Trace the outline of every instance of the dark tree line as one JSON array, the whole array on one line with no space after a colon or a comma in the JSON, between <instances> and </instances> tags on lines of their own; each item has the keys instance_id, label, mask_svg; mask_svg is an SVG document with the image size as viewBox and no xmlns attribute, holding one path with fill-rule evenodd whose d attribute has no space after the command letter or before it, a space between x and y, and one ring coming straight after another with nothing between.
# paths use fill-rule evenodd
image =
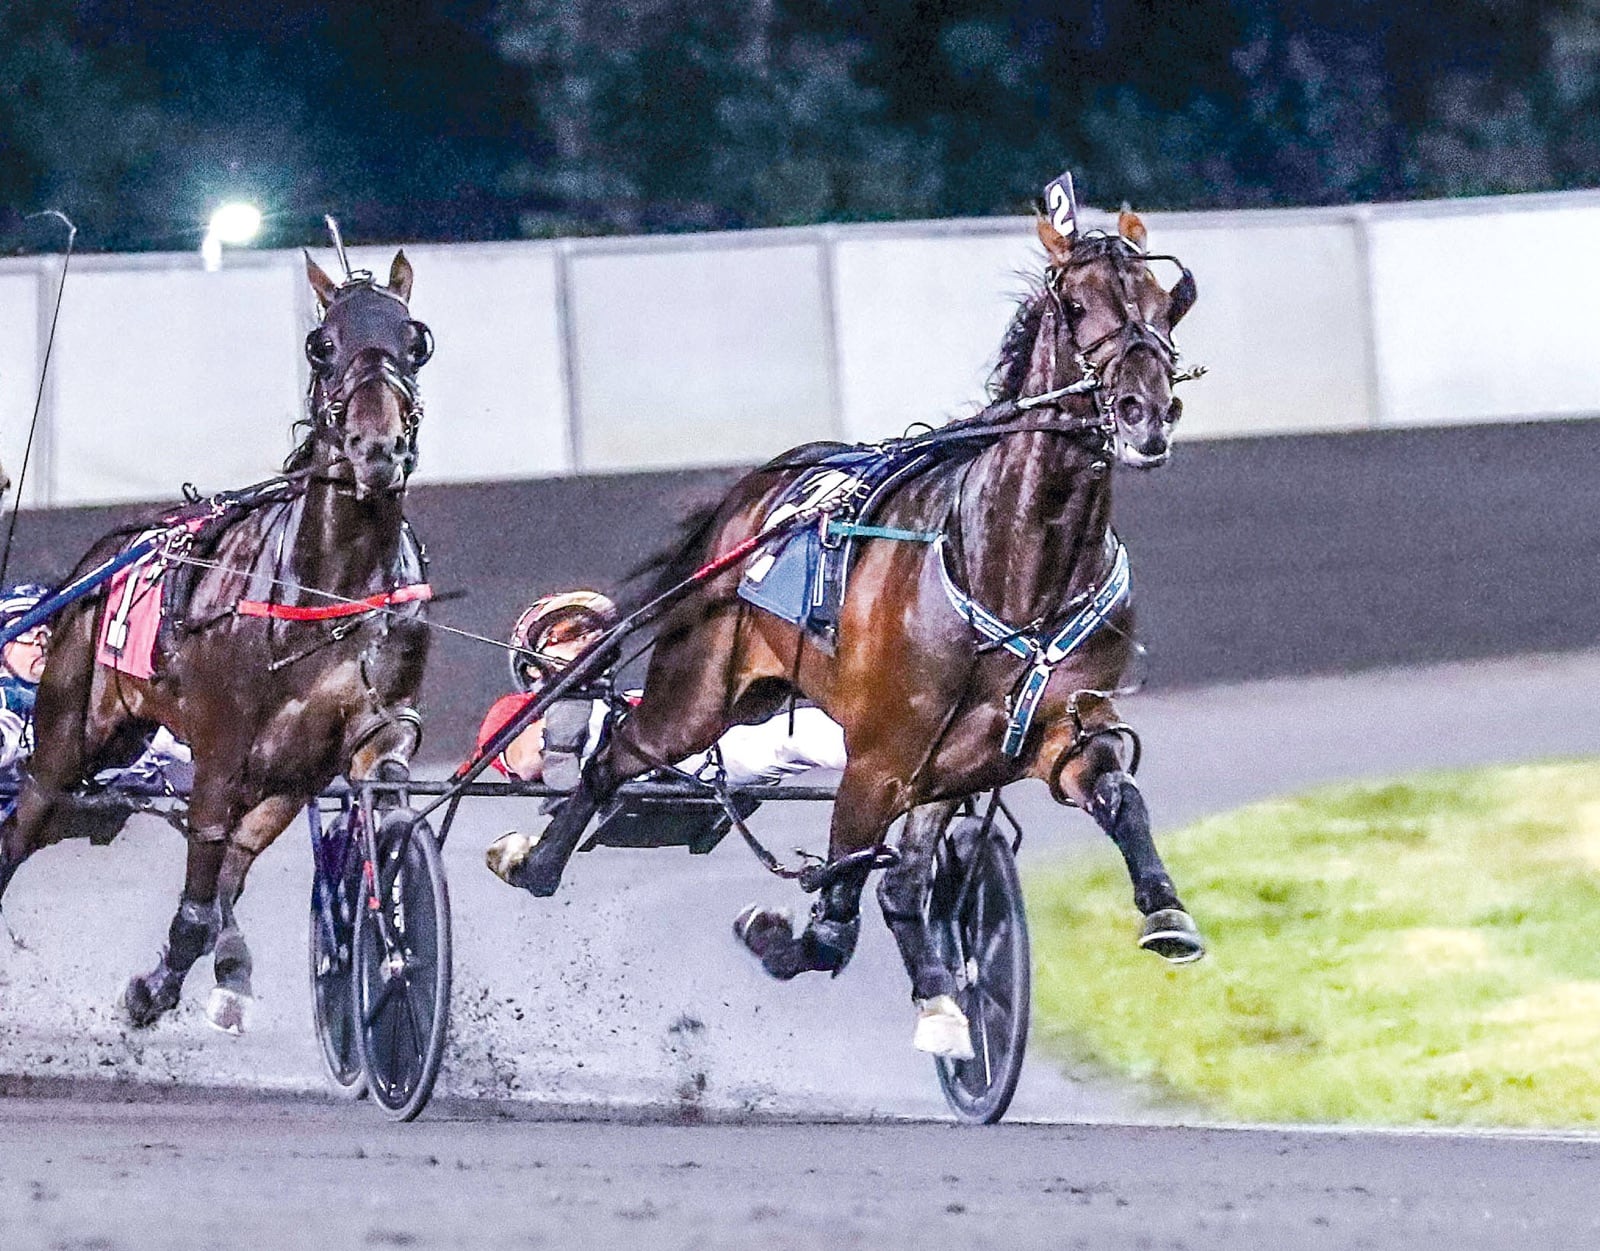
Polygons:
<instances>
[{"instance_id":1,"label":"dark tree line","mask_svg":"<svg viewBox=\"0 0 1600 1251\"><path fill-rule=\"evenodd\" d=\"M68 207L92 244L134 248L192 246L208 204L227 194L251 195L266 207L276 243L315 238L323 209L338 210L357 235L480 238L563 232L693 229L1018 211L1060 167L1071 165L1090 200L1167 208L1316 204L1600 185L1600 0L1078 0L440 0L355 6L310 0L9 0L0 5L0 204Z\"/></svg>"}]
</instances>

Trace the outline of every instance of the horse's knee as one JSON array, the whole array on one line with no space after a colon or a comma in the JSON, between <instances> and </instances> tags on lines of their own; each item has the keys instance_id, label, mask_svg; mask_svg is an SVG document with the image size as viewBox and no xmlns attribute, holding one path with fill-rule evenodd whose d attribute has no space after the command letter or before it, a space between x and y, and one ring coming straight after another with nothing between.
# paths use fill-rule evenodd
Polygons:
<instances>
[{"instance_id":1,"label":"horse's knee","mask_svg":"<svg viewBox=\"0 0 1600 1251\"><path fill-rule=\"evenodd\" d=\"M1087 811L1105 831L1112 831L1125 820L1136 819L1142 815L1148 824L1148 811L1139 788L1131 776L1120 770L1113 770L1101 774L1095 781L1089 796Z\"/></svg>"}]
</instances>

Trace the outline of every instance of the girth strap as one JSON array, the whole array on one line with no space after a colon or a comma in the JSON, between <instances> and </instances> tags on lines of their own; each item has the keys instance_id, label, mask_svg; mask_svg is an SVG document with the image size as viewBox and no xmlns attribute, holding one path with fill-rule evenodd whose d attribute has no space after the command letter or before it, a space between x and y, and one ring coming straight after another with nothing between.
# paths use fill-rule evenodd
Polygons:
<instances>
[{"instance_id":1,"label":"girth strap","mask_svg":"<svg viewBox=\"0 0 1600 1251\"><path fill-rule=\"evenodd\" d=\"M957 586L949 570L945 543L940 540L938 565L945 594L957 611L985 640L1031 663L1008 702L1011 711L1002 746L1005 756L1019 758L1033 719L1055 667L1083 646L1131 594L1131 572L1125 545L1113 535L1114 550L1107 578L1057 631L1047 638L1028 629L1010 626Z\"/></svg>"}]
</instances>

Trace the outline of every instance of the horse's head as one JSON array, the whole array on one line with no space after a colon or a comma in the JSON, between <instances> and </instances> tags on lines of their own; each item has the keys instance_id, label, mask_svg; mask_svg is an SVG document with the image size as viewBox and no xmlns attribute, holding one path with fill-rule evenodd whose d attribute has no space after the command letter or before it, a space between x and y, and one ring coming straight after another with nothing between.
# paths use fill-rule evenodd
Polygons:
<instances>
[{"instance_id":1,"label":"horse's head","mask_svg":"<svg viewBox=\"0 0 1600 1251\"><path fill-rule=\"evenodd\" d=\"M402 490L415 465L422 406L416 374L432 355L433 343L429 328L409 315L408 304L414 272L402 252L396 253L386 286L378 284L371 275L358 271L342 284L337 284L306 254L307 274L320 306L321 322L306 338L306 354L312 370L311 393L312 444L321 445L321 462L331 477L350 483L356 499Z\"/></svg>"},{"instance_id":2,"label":"horse's head","mask_svg":"<svg viewBox=\"0 0 1600 1251\"><path fill-rule=\"evenodd\" d=\"M1049 257L1045 310L1038 339L1050 390L1075 380L1092 402L1120 463L1137 468L1154 468L1169 456L1171 431L1182 412L1182 401L1173 395L1178 356L1171 339L1172 330L1194 303L1198 293L1192 274L1173 257L1145 252L1146 228L1133 212L1123 209L1116 234L1063 235L1049 219L1040 218L1037 231ZM1170 291L1163 288L1149 267L1156 259L1177 264L1182 276Z\"/></svg>"}]
</instances>

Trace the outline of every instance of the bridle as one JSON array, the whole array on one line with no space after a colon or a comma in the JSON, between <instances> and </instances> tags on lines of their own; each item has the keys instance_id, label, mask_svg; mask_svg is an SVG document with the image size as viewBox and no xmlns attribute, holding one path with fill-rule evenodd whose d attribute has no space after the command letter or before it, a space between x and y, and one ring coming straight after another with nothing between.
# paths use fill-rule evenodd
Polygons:
<instances>
[{"instance_id":1,"label":"bridle","mask_svg":"<svg viewBox=\"0 0 1600 1251\"><path fill-rule=\"evenodd\" d=\"M344 421L352 398L361 388L380 381L399 397L405 449L401 458L402 473L399 483L388 492L402 491L418 460L418 436L424 408L416 373L433 356L433 334L426 324L411 318L402 297L373 282L372 274L357 270L335 293L314 330L306 338L305 351L311 370L307 398L312 438L331 447L334 465L349 459L343 449ZM405 329L411 344L397 349L385 336L374 334L355 346L335 345L324 329L337 314L351 308L350 302L368 296L397 303L398 310L378 305L383 330Z\"/></svg>"},{"instance_id":2,"label":"bridle","mask_svg":"<svg viewBox=\"0 0 1600 1251\"><path fill-rule=\"evenodd\" d=\"M1019 399L1016 404L1020 411L1051 407L1067 415L1062 401L1074 396L1089 395L1094 407L1095 419L1082 424L1108 440L1116 437L1116 412L1121 396L1112 386L1120 377L1122 365L1135 348L1146 347L1162 362L1172 385L1204 375L1203 365L1179 371L1179 353L1169 336L1142 316L1130 288L1131 264L1165 260L1177 266L1181 274L1171 293L1176 319L1194 303L1198 289L1192 273L1175 255L1144 253L1119 236L1095 232L1082 237L1075 246L1076 255L1047 269L1045 289L1052 324L1039 333L1050 333L1050 378L1058 378L1056 319L1065 325L1078 377L1066 385L1044 393ZM1118 283L1116 293L1124 315L1119 325L1088 344L1079 344L1068 301L1063 296L1068 270L1109 258ZM1114 349L1096 361L1095 355L1109 344Z\"/></svg>"}]
</instances>

